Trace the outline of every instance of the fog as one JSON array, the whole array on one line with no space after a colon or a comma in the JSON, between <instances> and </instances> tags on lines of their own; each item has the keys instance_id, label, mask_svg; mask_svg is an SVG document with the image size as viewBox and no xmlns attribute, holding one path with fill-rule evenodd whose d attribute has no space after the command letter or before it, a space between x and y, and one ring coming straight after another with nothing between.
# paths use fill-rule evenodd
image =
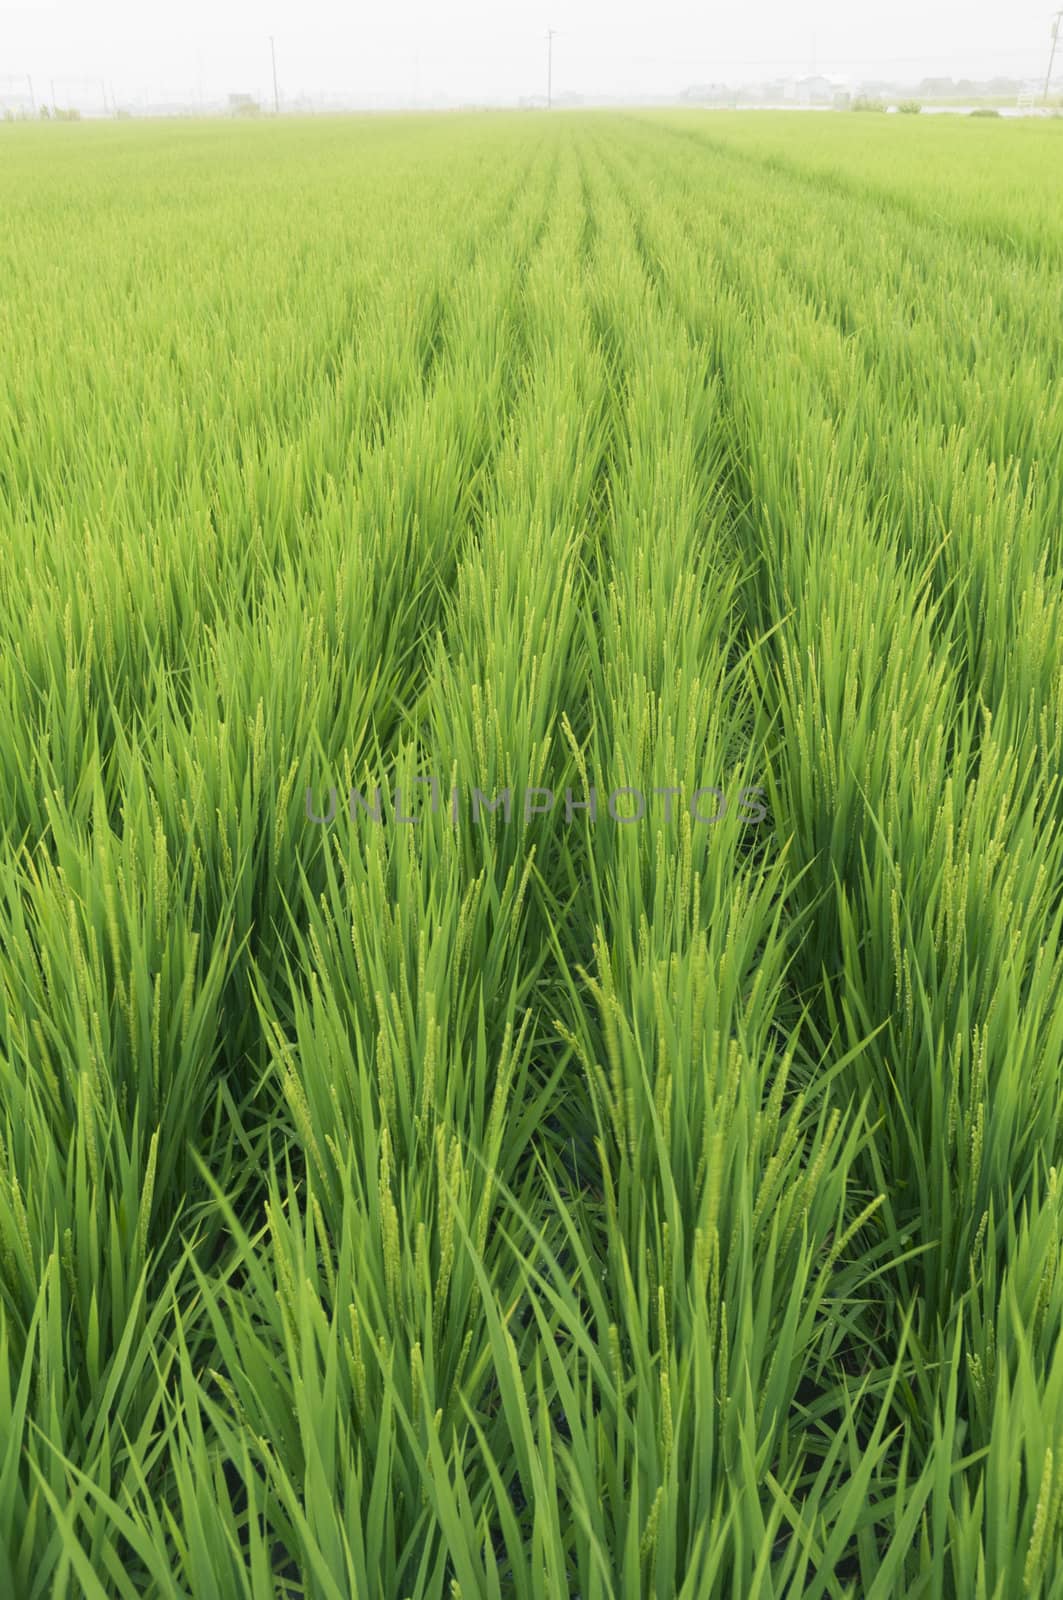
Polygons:
<instances>
[{"instance_id":1,"label":"fog","mask_svg":"<svg viewBox=\"0 0 1063 1600\"><path fill-rule=\"evenodd\" d=\"M274 103L270 37L274 36L281 109L331 101L386 106L469 102L510 104L546 93L548 28L553 28L553 88L556 98L673 96L695 83L744 83L817 74L848 83L877 78L913 83L926 76L1043 79L1050 43L1053 0L959 7L940 0L875 0L871 5L822 0L795 19L793 7L778 0L717 10L668 2L639 7L628 0L568 0L504 6L481 0L397 0L386 6L351 8L317 0L149 5L123 0L42 0L34 4L0 7L0 94L8 103L33 89L35 101L97 107L167 101L207 106L237 91Z\"/></svg>"}]
</instances>

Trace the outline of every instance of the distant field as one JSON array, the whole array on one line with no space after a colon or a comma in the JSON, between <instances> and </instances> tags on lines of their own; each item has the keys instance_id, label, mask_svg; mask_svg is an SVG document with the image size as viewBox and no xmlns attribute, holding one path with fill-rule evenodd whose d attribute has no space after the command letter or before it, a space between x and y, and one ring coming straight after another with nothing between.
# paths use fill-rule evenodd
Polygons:
<instances>
[{"instance_id":1,"label":"distant field","mask_svg":"<svg viewBox=\"0 0 1063 1600\"><path fill-rule=\"evenodd\" d=\"M425 1600L1063 1597L1063 380L1063 123L662 112L0 127L0 1595Z\"/></svg>"}]
</instances>

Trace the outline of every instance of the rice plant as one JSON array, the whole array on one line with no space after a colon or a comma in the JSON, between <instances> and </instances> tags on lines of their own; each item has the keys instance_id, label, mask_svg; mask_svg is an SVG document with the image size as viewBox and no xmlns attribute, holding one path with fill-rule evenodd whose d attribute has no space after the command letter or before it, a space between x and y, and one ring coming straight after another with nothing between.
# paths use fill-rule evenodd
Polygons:
<instances>
[{"instance_id":1,"label":"rice plant","mask_svg":"<svg viewBox=\"0 0 1063 1600\"><path fill-rule=\"evenodd\" d=\"M0 801L0 1591L15 1596L373 1600L1063 1596L1063 615L1063 206L1059 125L645 112L3 127L0 169Z\"/></svg>"}]
</instances>

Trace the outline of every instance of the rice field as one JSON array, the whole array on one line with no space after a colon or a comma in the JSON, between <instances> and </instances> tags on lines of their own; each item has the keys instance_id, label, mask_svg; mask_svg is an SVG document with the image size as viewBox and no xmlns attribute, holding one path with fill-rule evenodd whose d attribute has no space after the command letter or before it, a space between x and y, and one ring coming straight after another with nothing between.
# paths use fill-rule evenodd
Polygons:
<instances>
[{"instance_id":1,"label":"rice field","mask_svg":"<svg viewBox=\"0 0 1063 1600\"><path fill-rule=\"evenodd\" d=\"M0 1440L0 1594L250 1600L1012 1599L1063 1594L1063 123L639 112L0 128Z\"/></svg>"}]
</instances>

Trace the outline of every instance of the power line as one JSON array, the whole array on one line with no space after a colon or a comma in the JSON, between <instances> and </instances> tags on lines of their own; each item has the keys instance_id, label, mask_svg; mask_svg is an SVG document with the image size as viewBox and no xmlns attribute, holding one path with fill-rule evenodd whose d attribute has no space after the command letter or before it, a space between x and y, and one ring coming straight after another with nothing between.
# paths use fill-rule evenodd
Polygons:
<instances>
[{"instance_id":1,"label":"power line","mask_svg":"<svg viewBox=\"0 0 1063 1600\"><path fill-rule=\"evenodd\" d=\"M274 104L274 108L275 114L279 115L279 100L274 36L270 36L273 80Z\"/></svg>"}]
</instances>

